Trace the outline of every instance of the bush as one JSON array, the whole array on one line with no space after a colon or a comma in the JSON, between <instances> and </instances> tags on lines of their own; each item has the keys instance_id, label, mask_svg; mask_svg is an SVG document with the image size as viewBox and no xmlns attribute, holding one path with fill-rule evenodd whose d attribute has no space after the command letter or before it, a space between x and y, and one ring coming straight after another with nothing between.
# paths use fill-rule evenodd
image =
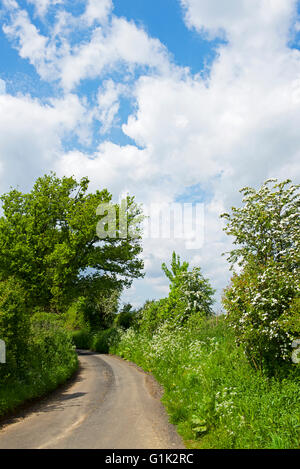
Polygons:
<instances>
[{"instance_id":1,"label":"bush","mask_svg":"<svg viewBox=\"0 0 300 469\"><path fill-rule=\"evenodd\" d=\"M51 374L54 372L58 374L61 370L63 375L66 370L73 369L77 362L77 356L75 352L71 334L64 329L63 323L59 316L52 313L40 313L33 316L31 320L30 355L30 367Z\"/></svg>"},{"instance_id":2,"label":"bush","mask_svg":"<svg viewBox=\"0 0 300 469\"><path fill-rule=\"evenodd\" d=\"M26 400L38 397L54 389L72 375L78 366L78 361L76 353L73 346L71 334L64 329L62 322L59 317L53 314L40 313L33 315L30 321L30 329L28 337L27 346L26 359L23 363L26 369L26 373L18 373L12 374L5 381L5 386L1 386L4 384L4 380L0 379L0 415L12 410L18 405Z\"/></svg>"},{"instance_id":3,"label":"bush","mask_svg":"<svg viewBox=\"0 0 300 469\"><path fill-rule=\"evenodd\" d=\"M300 316L296 306L300 296L299 245L300 238L299 223L299 186L292 185L290 180L270 186L274 180L269 180L257 191L251 187L240 190L244 195L242 208L232 207L232 214L222 214L227 221L225 232L235 238L234 243L237 247L232 250L228 259L234 269L236 263L242 267L242 273L233 275L232 284L225 292L223 304L228 313L229 322L236 332L237 342L243 344L252 363L259 369L263 367L275 374L283 361L291 363L291 351L293 340L298 339Z\"/></svg>"},{"instance_id":4,"label":"bush","mask_svg":"<svg viewBox=\"0 0 300 469\"><path fill-rule=\"evenodd\" d=\"M72 336L73 342L76 347L76 348L86 350L90 349L92 341L92 335L90 331L86 329L84 329L77 331L73 331Z\"/></svg>"},{"instance_id":5,"label":"bush","mask_svg":"<svg viewBox=\"0 0 300 469\"><path fill-rule=\"evenodd\" d=\"M107 354L109 351L110 347L114 345L116 343L120 333L118 329L114 328L110 328L102 331L100 331L93 335L93 337L91 343L91 350L95 351L95 352Z\"/></svg>"},{"instance_id":6,"label":"bush","mask_svg":"<svg viewBox=\"0 0 300 469\"><path fill-rule=\"evenodd\" d=\"M26 368L28 357L28 343L30 332L30 326L29 317L25 302L26 295L24 290L16 279L12 277L4 281L0 282L0 338L6 342L6 364L0 366L0 380L14 376L21 376L26 372Z\"/></svg>"},{"instance_id":7,"label":"bush","mask_svg":"<svg viewBox=\"0 0 300 469\"><path fill-rule=\"evenodd\" d=\"M231 286L225 292L223 303L228 313L227 320L235 331L237 343L244 345L247 354L251 362L256 368L268 370L273 373L282 366L284 362L291 364L292 342L300 337L300 325L299 308L297 312L297 297L300 293L299 282L297 282L297 273L291 274L279 263L272 262L267 266L261 267L257 266L253 268L248 265L241 274L233 277Z\"/></svg>"}]
</instances>

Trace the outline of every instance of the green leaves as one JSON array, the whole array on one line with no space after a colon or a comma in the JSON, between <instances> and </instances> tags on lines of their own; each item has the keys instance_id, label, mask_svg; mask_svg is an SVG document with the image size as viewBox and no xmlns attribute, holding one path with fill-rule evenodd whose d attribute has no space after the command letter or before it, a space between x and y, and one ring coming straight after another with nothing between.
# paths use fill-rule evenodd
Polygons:
<instances>
[{"instance_id":1,"label":"green leaves","mask_svg":"<svg viewBox=\"0 0 300 469\"><path fill-rule=\"evenodd\" d=\"M206 425L206 421L197 417L198 416L193 416L191 420L191 427L194 434L196 438L197 438L204 434L208 431L208 426Z\"/></svg>"},{"instance_id":2,"label":"green leaves","mask_svg":"<svg viewBox=\"0 0 300 469\"><path fill-rule=\"evenodd\" d=\"M232 208L232 214L222 214L227 221L226 233L234 237L234 244L238 247L231 251L228 259L233 269L237 263L243 268L240 273L233 276L231 285L225 291L223 303L228 313L228 320L235 331L238 342L244 345L251 363L258 369L264 367L270 371L281 366L283 361L290 363L292 354L291 348L292 340L298 338L300 324L299 299L300 295L299 254L300 229L299 222L299 185L292 185L290 179L279 183L275 180L267 180L258 191L251 188L245 188L241 190L244 195L242 208Z\"/></svg>"},{"instance_id":3,"label":"green leaves","mask_svg":"<svg viewBox=\"0 0 300 469\"><path fill-rule=\"evenodd\" d=\"M181 263L180 257L173 251L170 270L163 262L162 269L171 282L170 285L170 291L168 297L160 300L146 303L140 314L141 315L140 322L143 330L150 332L155 331L160 325L166 321L182 324L189 318L196 315L198 321L213 315L212 306L214 301L213 296L215 292L212 288L208 280L203 277L200 268L194 268L188 272L189 263L185 262Z\"/></svg>"},{"instance_id":4,"label":"green leaves","mask_svg":"<svg viewBox=\"0 0 300 469\"><path fill-rule=\"evenodd\" d=\"M232 207L232 214L225 213L221 217L228 221L224 231L229 235L234 237L234 242L238 247L230 252L228 259L233 267L237 262L242 266L253 260L263 265L270 260L278 261L282 260L292 265L296 256L299 262L299 185L294 185L288 180L275 184L270 188L270 184L278 181L272 179L265 182L258 191L252 188L244 188L240 191L244 194L242 207L238 208Z\"/></svg>"},{"instance_id":5,"label":"green leaves","mask_svg":"<svg viewBox=\"0 0 300 469\"><path fill-rule=\"evenodd\" d=\"M78 182L72 177L59 178L52 173L37 180L31 192L26 194L13 190L1 197L4 215L0 218L0 276L5 279L10 275L16 276L28 292L28 304L52 311L64 311L73 300L82 294L88 295L87 290L95 284L99 285L102 278L106 289L131 285L132 279L142 276L143 263L138 257L141 251L140 237L133 237L99 240L95 229L102 216L96 216L97 207L103 203L112 204L112 197L106 189L92 193L88 192L89 180L85 178ZM127 197L128 225L134 225L141 213L133 198Z\"/></svg>"}]
</instances>

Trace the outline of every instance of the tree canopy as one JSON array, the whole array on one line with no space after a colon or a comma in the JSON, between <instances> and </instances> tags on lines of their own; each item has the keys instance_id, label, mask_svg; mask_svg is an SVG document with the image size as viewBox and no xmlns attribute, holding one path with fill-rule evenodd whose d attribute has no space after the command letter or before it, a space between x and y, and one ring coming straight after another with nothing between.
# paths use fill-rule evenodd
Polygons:
<instances>
[{"instance_id":1,"label":"tree canopy","mask_svg":"<svg viewBox=\"0 0 300 469\"><path fill-rule=\"evenodd\" d=\"M89 181L86 177L77 182L72 176L59 178L52 173L37 179L33 189L27 194L15 189L1 196L3 215L0 219L0 280L13 276L19 280L26 290L29 304L33 307L54 311L63 311L77 297L81 295L87 296L100 289L115 289L120 290L125 286L130 286L133 279L142 276L143 263L139 256L142 250L139 235L130 236L130 227L139 221L140 209L132 197L127 197L128 236L111 238L99 239L96 228L99 223L106 223L105 216L95 214L99 204L108 204L114 206L118 214L118 206L112 202L112 196L106 189L92 193L88 191Z\"/></svg>"}]
</instances>

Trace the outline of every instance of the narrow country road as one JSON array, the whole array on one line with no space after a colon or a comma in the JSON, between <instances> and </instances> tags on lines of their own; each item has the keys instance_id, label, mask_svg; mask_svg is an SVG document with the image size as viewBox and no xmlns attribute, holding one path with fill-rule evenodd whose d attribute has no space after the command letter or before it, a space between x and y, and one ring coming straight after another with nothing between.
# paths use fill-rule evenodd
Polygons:
<instances>
[{"instance_id":1,"label":"narrow country road","mask_svg":"<svg viewBox=\"0 0 300 469\"><path fill-rule=\"evenodd\" d=\"M168 418L160 401L160 395L158 386L152 377L143 372L139 368L116 357L85 352L79 352L80 371L72 384L34 406L23 416L17 417L6 423L0 429L0 449L161 449L180 449L184 446L174 427L168 422Z\"/></svg>"}]
</instances>

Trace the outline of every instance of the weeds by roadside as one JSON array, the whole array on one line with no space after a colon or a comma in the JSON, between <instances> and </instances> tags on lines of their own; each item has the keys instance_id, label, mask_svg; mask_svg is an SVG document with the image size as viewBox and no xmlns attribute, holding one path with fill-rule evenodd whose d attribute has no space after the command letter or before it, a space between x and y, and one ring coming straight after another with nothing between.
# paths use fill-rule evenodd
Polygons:
<instances>
[{"instance_id":1,"label":"weeds by roadside","mask_svg":"<svg viewBox=\"0 0 300 469\"><path fill-rule=\"evenodd\" d=\"M238 448L283 449L300 447L300 378L299 367L295 365L285 379L269 378L264 374L256 372L249 364L242 348L235 345L234 338L231 331L223 319L217 323L213 320L206 320L197 326L192 320L184 326L175 326L169 323L164 323L153 336L130 329L122 334L121 340L115 345L111 347L110 351L126 359L133 361L147 371L151 371L164 388L163 402L174 424L190 448Z\"/></svg>"}]
</instances>

